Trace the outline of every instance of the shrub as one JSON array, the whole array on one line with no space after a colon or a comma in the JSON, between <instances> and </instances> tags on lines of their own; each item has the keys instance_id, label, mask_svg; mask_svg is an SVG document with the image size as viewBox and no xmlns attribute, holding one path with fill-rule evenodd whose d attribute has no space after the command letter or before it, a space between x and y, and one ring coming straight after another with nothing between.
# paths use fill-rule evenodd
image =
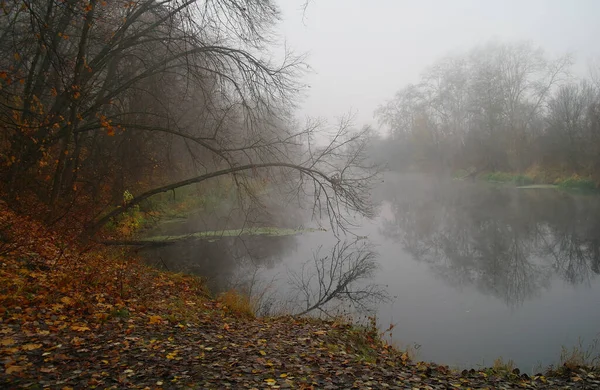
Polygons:
<instances>
[{"instance_id":1,"label":"shrub","mask_svg":"<svg viewBox=\"0 0 600 390\"><path fill-rule=\"evenodd\" d=\"M224 308L228 312L233 315L242 317L253 318L255 317L254 306L249 297L241 294L234 290L230 290L218 296L217 300Z\"/></svg>"}]
</instances>

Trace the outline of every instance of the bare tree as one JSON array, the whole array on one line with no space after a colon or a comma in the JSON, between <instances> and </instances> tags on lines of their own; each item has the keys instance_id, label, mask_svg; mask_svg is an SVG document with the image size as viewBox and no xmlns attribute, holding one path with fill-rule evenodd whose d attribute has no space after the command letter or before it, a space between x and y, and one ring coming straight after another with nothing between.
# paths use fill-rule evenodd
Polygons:
<instances>
[{"instance_id":1,"label":"bare tree","mask_svg":"<svg viewBox=\"0 0 600 390\"><path fill-rule=\"evenodd\" d=\"M464 54L443 58L424 72L419 83L405 88L376 112L381 123L389 127L395 142L408 145L398 149L413 151L414 164L424 169L434 169L439 171L462 168L475 172L483 170L523 171L536 161L531 150L536 148L536 140L544 134L548 102L558 88L569 79L569 68L573 61L568 54L554 59L548 57L541 49L526 43L492 43L475 48Z\"/></svg>"},{"instance_id":2,"label":"bare tree","mask_svg":"<svg viewBox=\"0 0 600 390\"><path fill-rule=\"evenodd\" d=\"M249 183L254 177L271 178L301 197L310 192L315 213L328 212L332 225L345 227L343 208L370 216L372 212L367 193L377 168L366 163L365 150L369 130L354 131L349 120L342 120L325 145L316 134L324 128L310 124L305 127L292 126L291 119L304 58L287 53L277 63L268 51L273 38L271 30L280 13L272 1L246 0L158 0L101 2L9 0L0 21L0 32L7 38L0 43L2 75L7 82L0 91L0 123L6 131L0 140L4 159L0 168L4 189L12 202L18 202L16 194L32 193L48 206L52 219L59 218L77 204L81 221L91 234L112 218L156 194L227 174L249 198L254 198ZM125 189L137 195L133 200L121 205Z\"/></svg>"}]
</instances>

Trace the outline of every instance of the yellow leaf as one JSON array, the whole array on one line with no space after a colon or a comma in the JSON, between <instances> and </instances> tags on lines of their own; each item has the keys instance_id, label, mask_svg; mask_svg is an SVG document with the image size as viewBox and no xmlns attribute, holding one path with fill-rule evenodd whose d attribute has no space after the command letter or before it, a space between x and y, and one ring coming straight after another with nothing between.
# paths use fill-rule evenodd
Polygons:
<instances>
[{"instance_id":1,"label":"yellow leaf","mask_svg":"<svg viewBox=\"0 0 600 390\"><path fill-rule=\"evenodd\" d=\"M326 333L326 331L323 330L312 332L316 335L325 335Z\"/></svg>"},{"instance_id":2,"label":"yellow leaf","mask_svg":"<svg viewBox=\"0 0 600 390\"><path fill-rule=\"evenodd\" d=\"M6 338L1 340L0 341L0 345L7 346L9 346L15 344L15 343L14 339L10 338Z\"/></svg>"},{"instance_id":3,"label":"yellow leaf","mask_svg":"<svg viewBox=\"0 0 600 390\"><path fill-rule=\"evenodd\" d=\"M149 317L149 324L161 324L162 322L162 317L158 315L154 315Z\"/></svg>"},{"instance_id":4,"label":"yellow leaf","mask_svg":"<svg viewBox=\"0 0 600 390\"><path fill-rule=\"evenodd\" d=\"M38 349L43 345L41 344L36 344L30 343L32 344L26 344L21 347L24 350L28 351Z\"/></svg>"},{"instance_id":5,"label":"yellow leaf","mask_svg":"<svg viewBox=\"0 0 600 390\"><path fill-rule=\"evenodd\" d=\"M288 375L285 373L281 374L280 373L280 378L286 378Z\"/></svg>"},{"instance_id":6,"label":"yellow leaf","mask_svg":"<svg viewBox=\"0 0 600 390\"><path fill-rule=\"evenodd\" d=\"M5 373L8 374L17 373L23 370L24 367L20 366L14 366L14 365L6 368Z\"/></svg>"},{"instance_id":7,"label":"yellow leaf","mask_svg":"<svg viewBox=\"0 0 600 390\"><path fill-rule=\"evenodd\" d=\"M82 332L91 330L90 329L90 328L84 325L85 326L81 326L75 325L70 327L72 328L71 329L75 331Z\"/></svg>"},{"instance_id":8,"label":"yellow leaf","mask_svg":"<svg viewBox=\"0 0 600 390\"><path fill-rule=\"evenodd\" d=\"M66 305L71 305L75 302L72 298L65 296L66 297L62 297L60 301Z\"/></svg>"},{"instance_id":9,"label":"yellow leaf","mask_svg":"<svg viewBox=\"0 0 600 390\"><path fill-rule=\"evenodd\" d=\"M276 384L276 380L271 378L267 379L265 379L265 381L267 384L272 386L272 385Z\"/></svg>"},{"instance_id":10,"label":"yellow leaf","mask_svg":"<svg viewBox=\"0 0 600 390\"><path fill-rule=\"evenodd\" d=\"M260 350L259 353L263 356L267 355L265 354L267 353L263 350Z\"/></svg>"}]
</instances>

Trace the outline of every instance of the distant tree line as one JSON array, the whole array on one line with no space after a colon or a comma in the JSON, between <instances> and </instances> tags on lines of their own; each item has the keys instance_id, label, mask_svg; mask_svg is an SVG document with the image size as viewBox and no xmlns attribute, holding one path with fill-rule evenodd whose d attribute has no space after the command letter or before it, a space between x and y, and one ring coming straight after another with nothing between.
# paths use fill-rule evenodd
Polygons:
<instances>
[{"instance_id":1,"label":"distant tree line","mask_svg":"<svg viewBox=\"0 0 600 390\"><path fill-rule=\"evenodd\" d=\"M399 169L414 168L431 171L444 172L466 169L472 172L491 171L524 172L535 169L562 175L578 174L592 177L600 182L600 78L592 70L588 79L577 79L571 75L572 59L568 56L552 59L542 50L528 43L491 43L458 55L449 56L438 61L421 75L419 82L402 88L376 112L377 119L389 129L389 138L379 143L392 167Z\"/></svg>"}]
</instances>

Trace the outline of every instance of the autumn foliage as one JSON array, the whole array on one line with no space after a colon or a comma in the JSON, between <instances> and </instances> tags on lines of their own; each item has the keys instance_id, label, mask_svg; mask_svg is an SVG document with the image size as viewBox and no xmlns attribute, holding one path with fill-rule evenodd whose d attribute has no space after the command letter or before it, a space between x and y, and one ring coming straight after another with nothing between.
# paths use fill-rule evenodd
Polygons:
<instances>
[{"instance_id":1,"label":"autumn foliage","mask_svg":"<svg viewBox=\"0 0 600 390\"><path fill-rule=\"evenodd\" d=\"M98 331L107 327L132 328L141 324L174 324L192 320L212 305L201 280L195 277L159 272L140 263L129 253L98 248L82 248L63 238L32 219L17 215L1 203L0 208L0 352L6 374L29 370L32 363L28 361L27 351L50 347L44 337L53 334L68 338L70 342L77 343L78 334Z\"/></svg>"}]
</instances>

